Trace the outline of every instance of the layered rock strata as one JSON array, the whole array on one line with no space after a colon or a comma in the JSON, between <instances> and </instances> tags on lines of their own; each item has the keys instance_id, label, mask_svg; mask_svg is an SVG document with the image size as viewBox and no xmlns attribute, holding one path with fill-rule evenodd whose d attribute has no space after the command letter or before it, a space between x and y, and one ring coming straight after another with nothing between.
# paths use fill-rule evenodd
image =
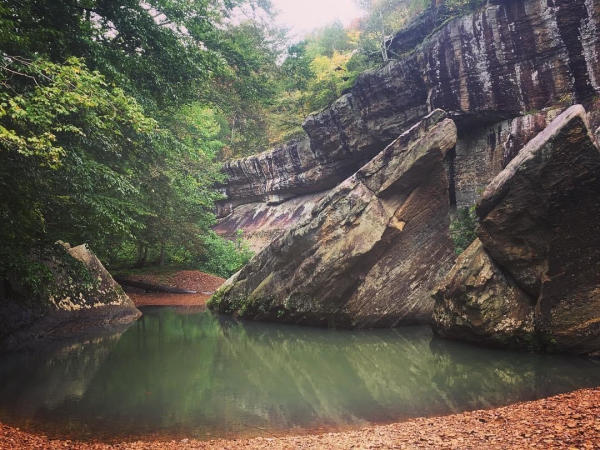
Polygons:
<instances>
[{"instance_id":1,"label":"layered rock strata","mask_svg":"<svg viewBox=\"0 0 600 450\"><path fill-rule=\"evenodd\" d=\"M381 69L361 75L352 89L327 108L308 117L303 125L308 137L285 144L274 150L228 163L224 169L229 179L224 191L228 198L220 205L220 215L225 216L240 204L259 202L279 202L289 198L330 189L349 176L392 141L405 129L436 108L454 112L461 134L499 122L549 107L591 101L600 94L600 31L600 0L492 0L472 14L450 21L428 37L412 51L391 62ZM397 40L413 45L423 39L424 32L419 32L416 39L408 39L405 32L400 32Z\"/></svg>"},{"instance_id":2,"label":"layered rock strata","mask_svg":"<svg viewBox=\"0 0 600 450\"><path fill-rule=\"evenodd\" d=\"M229 239L237 239L239 229L243 231L243 238L254 252L260 251L281 233L292 228L311 215L312 208L325 196L326 192L311 194L296 197L278 205L269 204L262 202L251 203L238 206L233 213L221 219L213 231Z\"/></svg>"},{"instance_id":3,"label":"layered rock strata","mask_svg":"<svg viewBox=\"0 0 600 450\"><path fill-rule=\"evenodd\" d=\"M32 264L38 264L46 269L46 278L40 281L43 285L35 291L19 277L7 281L8 289L5 288L0 303L0 350L11 350L32 344L37 340L51 338L67 338L78 334L112 332L117 328L125 326L138 318L142 314L108 272L97 257L85 244L74 247L61 243L57 243L43 251L42 255L32 256Z\"/></svg>"},{"instance_id":4,"label":"layered rock strata","mask_svg":"<svg viewBox=\"0 0 600 450\"><path fill-rule=\"evenodd\" d=\"M351 327L381 327L413 322L428 322L434 305L428 293L454 260L452 246L447 233L450 202L447 174L444 161L447 154L456 145L457 133L455 124L441 111L436 111L407 131L355 174L334 189L315 206L310 217L276 239L227 282L212 298L208 306L215 310L255 319Z\"/></svg>"},{"instance_id":5,"label":"layered rock strata","mask_svg":"<svg viewBox=\"0 0 600 450\"><path fill-rule=\"evenodd\" d=\"M503 320L504 311L509 310L516 314L515 323L528 323L530 314L534 313L535 341L531 345L549 350L593 353L600 349L600 200L600 151L590 130L585 110L579 105L566 111L529 143L489 185L477 207L480 224L478 234L482 245L462 257L438 292L435 315L438 332L442 335L470 340L493 339L494 330ZM492 273L493 289L470 292L471 279L483 277L477 270L477 258L487 258L488 272ZM518 339L523 327L516 326L506 336L508 340ZM512 305L518 296L521 307ZM529 298L530 309L526 308L525 298ZM482 316L487 325L481 329Z\"/></svg>"}]
</instances>

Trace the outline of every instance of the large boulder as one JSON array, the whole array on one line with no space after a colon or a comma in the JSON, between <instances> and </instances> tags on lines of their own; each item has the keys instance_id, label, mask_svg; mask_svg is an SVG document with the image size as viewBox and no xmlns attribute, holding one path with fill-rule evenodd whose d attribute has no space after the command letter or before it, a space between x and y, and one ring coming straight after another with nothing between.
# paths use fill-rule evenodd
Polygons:
<instances>
[{"instance_id":1,"label":"large boulder","mask_svg":"<svg viewBox=\"0 0 600 450\"><path fill-rule=\"evenodd\" d=\"M82 334L112 332L127 325L138 318L141 313L104 267L98 258L85 244L75 247L59 242L30 255L26 277L23 273L14 273L6 282L0 300L0 349L10 350L25 346L33 345L38 340L51 338L62 339Z\"/></svg>"},{"instance_id":2,"label":"large boulder","mask_svg":"<svg viewBox=\"0 0 600 450\"><path fill-rule=\"evenodd\" d=\"M520 151L516 158L490 183L477 207L480 223L478 234L486 253L501 270L502 277L496 276L495 280L504 287L484 301L485 293L471 293L487 306L496 310L497 322L501 319L500 311L511 308L514 296L507 294L507 289L519 288L519 298L526 295L534 309L535 332L538 345L548 350L591 353L600 351L600 221L600 151L589 128L584 107L574 106L562 114ZM442 290L445 294L437 298L441 312L465 303L460 290L454 292L451 286L467 281L460 267L455 267ZM470 314L463 326L469 329L470 339L479 334L476 315ZM452 333L451 327L440 312L437 326L443 335ZM488 327L488 339L494 339L494 325ZM458 262L464 267L472 257L468 255Z\"/></svg>"},{"instance_id":3,"label":"large boulder","mask_svg":"<svg viewBox=\"0 0 600 450\"><path fill-rule=\"evenodd\" d=\"M451 265L454 257L448 234L449 189L444 157L456 145L457 133L455 124L441 111L435 111L401 136L355 174L333 190L315 206L310 217L272 242L215 294L208 305L214 310L254 319L358 327L394 326L400 323L430 321L433 305L428 292Z\"/></svg>"},{"instance_id":4,"label":"large boulder","mask_svg":"<svg viewBox=\"0 0 600 450\"><path fill-rule=\"evenodd\" d=\"M478 238L459 257L456 263L444 281L433 293L436 302L434 312L434 324L439 335L448 338L471 341L494 346L520 348L529 348L537 345L534 326L534 303L512 280L504 275L502 271L489 256Z\"/></svg>"}]
</instances>

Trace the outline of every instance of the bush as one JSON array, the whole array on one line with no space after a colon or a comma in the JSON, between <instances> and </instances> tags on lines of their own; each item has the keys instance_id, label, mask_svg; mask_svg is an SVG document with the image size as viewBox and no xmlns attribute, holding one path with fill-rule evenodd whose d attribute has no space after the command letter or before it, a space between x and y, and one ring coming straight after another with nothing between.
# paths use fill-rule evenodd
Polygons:
<instances>
[{"instance_id":1,"label":"bush","mask_svg":"<svg viewBox=\"0 0 600 450\"><path fill-rule=\"evenodd\" d=\"M211 231L203 238L204 244L204 253L198 268L203 271L211 273L225 278L229 277L241 269L250 259L254 255L243 240L241 231L238 231L237 239L234 242L221 237L215 233Z\"/></svg>"},{"instance_id":2,"label":"bush","mask_svg":"<svg viewBox=\"0 0 600 450\"><path fill-rule=\"evenodd\" d=\"M456 216L451 222L450 227L450 235L454 243L456 255L461 254L477 237L476 233L477 219L475 211L475 206L468 208L462 208L458 209Z\"/></svg>"}]
</instances>

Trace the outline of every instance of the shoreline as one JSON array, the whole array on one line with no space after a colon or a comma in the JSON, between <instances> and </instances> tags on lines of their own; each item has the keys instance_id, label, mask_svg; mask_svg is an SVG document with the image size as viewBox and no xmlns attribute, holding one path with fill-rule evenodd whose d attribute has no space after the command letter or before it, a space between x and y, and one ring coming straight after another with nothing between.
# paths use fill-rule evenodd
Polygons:
<instances>
[{"instance_id":1,"label":"shoreline","mask_svg":"<svg viewBox=\"0 0 600 450\"><path fill-rule=\"evenodd\" d=\"M0 423L0 448L47 449L62 448L92 450L127 449L202 449L217 448L238 449L279 448L283 449L310 448L456 448L464 449L499 448L572 448L583 449L600 447L600 387L592 389L584 389L539 400L519 403L489 410L479 410L445 416L417 418L387 425L373 425L353 430L284 436L231 439L218 439L206 441L187 439L166 441L162 440L147 440L115 443L89 442L56 439L52 440L45 436L22 431L16 428Z\"/></svg>"}]
</instances>

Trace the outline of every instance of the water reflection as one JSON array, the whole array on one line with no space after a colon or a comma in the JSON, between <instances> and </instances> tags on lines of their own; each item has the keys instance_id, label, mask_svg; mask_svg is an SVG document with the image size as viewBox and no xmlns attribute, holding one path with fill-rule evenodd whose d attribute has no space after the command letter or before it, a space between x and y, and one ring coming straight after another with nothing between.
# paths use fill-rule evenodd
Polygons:
<instances>
[{"instance_id":1,"label":"water reflection","mask_svg":"<svg viewBox=\"0 0 600 450\"><path fill-rule=\"evenodd\" d=\"M580 359L487 350L433 338L428 328L416 328L355 332L236 322L207 313L182 314L167 308L145 310L145 316L123 334L89 341L58 350L4 357L0 363L0 419L22 425L37 426L73 436L168 434L200 437L262 434L297 428L352 425L495 406L583 387L600 385L600 364Z\"/></svg>"}]
</instances>

